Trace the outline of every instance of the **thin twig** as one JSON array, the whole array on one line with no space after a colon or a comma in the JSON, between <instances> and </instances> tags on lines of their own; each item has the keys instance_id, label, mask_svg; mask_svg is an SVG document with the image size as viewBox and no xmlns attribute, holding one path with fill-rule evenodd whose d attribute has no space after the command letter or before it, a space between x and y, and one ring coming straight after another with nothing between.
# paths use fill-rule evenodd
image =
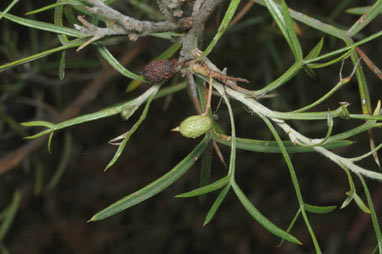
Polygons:
<instances>
[{"instance_id":1,"label":"thin twig","mask_svg":"<svg viewBox=\"0 0 382 254\"><path fill-rule=\"evenodd\" d=\"M192 25L191 18L186 18L180 19L175 23L168 21L159 22L145 21L138 20L134 18L124 15L118 11L112 8L101 1L97 0L86 0L87 3L94 7L87 9L92 13L97 14L106 19L110 20L114 20L126 30L124 34L128 34L132 32L139 34L140 36L147 35L153 33L172 31L183 28L184 29L188 28ZM109 30L114 30L115 26L106 28Z\"/></svg>"},{"instance_id":2,"label":"thin twig","mask_svg":"<svg viewBox=\"0 0 382 254\"><path fill-rule=\"evenodd\" d=\"M382 72L373 62L363 51L361 48L357 47L355 47L355 49L358 54L362 59L368 67L378 78L382 80Z\"/></svg>"},{"instance_id":3,"label":"thin twig","mask_svg":"<svg viewBox=\"0 0 382 254\"><path fill-rule=\"evenodd\" d=\"M191 58L191 51L197 47L197 40L201 31L201 28L205 22L210 16L218 5L223 1L221 0L206 0L202 2L197 0L195 3L193 13L191 17L192 19L192 27L180 40L182 43L182 48L180 52L180 60Z\"/></svg>"},{"instance_id":4,"label":"thin twig","mask_svg":"<svg viewBox=\"0 0 382 254\"><path fill-rule=\"evenodd\" d=\"M200 104L198 98L197 90L195 81L193 75L189 72L188 71L186 75L187 77L188 85L188 89L189 89L194 107L198 114L201 114L202 112Z\"/></svg>"},{"instance_id":5,"label":"thin twig","mask_svg":"<svg viewBox=\"0 0 382 254\"><path fill-rule=\"evenodd\" d=\"M251 0L249 0L247 3L240 11L232 20L229 25L230 27L233 26L239 22L248 12L251 9L254 4L255 3Z\"/></svg>"},{"instance_id":6,"label":"thin twig","mask_svg":"<svg viewBox=\"0 0 382 254\"><path fill-rule=\"evenodd\" d=\"M212 89L213 79L211 75L209 78L209 87L207 96L207 100L205 108L205 112L201 115L207 115L209 111L211 105Z\"/></svg>"}]
</instances>

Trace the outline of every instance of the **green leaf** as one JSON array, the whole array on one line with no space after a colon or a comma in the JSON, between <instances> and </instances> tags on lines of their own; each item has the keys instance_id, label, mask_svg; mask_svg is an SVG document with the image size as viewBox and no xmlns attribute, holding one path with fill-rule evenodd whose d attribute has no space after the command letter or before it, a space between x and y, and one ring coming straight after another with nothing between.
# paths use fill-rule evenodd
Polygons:
<instances>
[{"instance_id":1,"label":"green leaf","mask_svg":"<svg viewBox=\"0 0 382 254\"><path fill-rule=\"evenodd\" d=\"M175 197L182 198L186 198L193 197L205 194L216 190L221 188L226 185L229 181L230 180L230 176L229 175L227 176L222 178L212 183L207 185L188 192L181 194L180 194Z\"/></svg>"},{"instance_id":2,"label":"green leaf","mask_svg":"<svg viewBox=\"0 0 382 254\"><path fill-rule=\"evenodd\" d=\"M64 27L63 22L63 5L58 5L54 10L54 24L60 27ZM65 45L69 43L69 41L66 35L58 34L57 36L61 44ZM62 3L59 1L57 1L57 3Z\"/></svg>"},{"instance_id":3,"label":"green leaf","mask_svg":"<svg viewBox=\"0 0 382 254\"><path fill-rule=\"evenodd\" d=\"M157 194L165 189L173 183L188 171L188 170L196 161L201 155L207 146L209 139L207 134L202 141L180 162L172 169L167 173L155 181L141 189L127 196L116 202L94 215L89 221L96 221L104 219L122 211L146 200Z\"/></svg>"},{"instance_id":4,"label":"green leaf","mask_svg":"<svg viewBox=\"0 0 382 254\"><path fill-rule=\"evenodd\" d=\"M312 68L311 69L308 65L304 65L303 68L306 73L313 79L317 78L316 77L316 75Z\"/></svg>"},{"instance_id":5,"label":"green leaf","mask_svg":"<svg viewBox=\"0 0 382 254\"><path fill-rule=\"evenodd\" d=\"M10 205L7 209L4 219L0 227L0 242L3 242L3 240L10 227L17 212L19 205L21 201L21 194L19 191L15 191L13 197L12 201Z\"/></svg>"},{"instance_id":6,"label":"green leaf","mask_svg":"<svg viewBox=\"0 0 382 254\"><path fill-rule=\"evenodd\" d=\"M206 57L213 49L226 30L230 22L233 17L240 2L240 0L231 0L230 4L226 12L220 25L219 26L218 31L210 43L204 51L200 57L201 58Z\"/></svg>"},{"instance_id":7,"label":"green leaf","mask_svg":"<svg viewBox=\"0 0 382 254\"><path fill-rule=\"evenodd\" d=\"M324 40L324 37L322 37L318 44L312 49L306 57L305 60L310 59L317 57L320 53L322 49ZM315 78L316 76L314 71L308 65L304 65L304 67L303 67L305 71L310 77Z\"/></svg>"},{"instance_id":8,"label":"green leaf","mask_svg":"<svg viewBox=\"0 0 382 254\"><path fill-rule=\"evenodd\" d=\"M359 46L376 39L377 38L381 36L382 36L382 31L380 31L378 32L373 34L357 42L346 46L334 51L329 52L320 56L315 57L317 58L309 59L305 60L306 63L311 63L319 61L325 59L330 58L337 55L345 53L345 54L349 54L348 51L353 51L355 47Z\"/></svg>"},{"instance_id":9,"label":"green leaf","mask_svg":"<svg viewBox=\"0 0 382 254\"><path fill-rule=\"evenodd\" d=\"M304 205L304 209L309 212L311 213L318 214L324 214L329 213L333 211L338 207L336 206L320 206L310 205L305 203Z\"/></svg>"},{"instance_id":10,"label":"green leaf","mask_svg":"<svg viewBox=\"0 0 382 254\"><path fill-rule=\"evenodd\" d=\"M269 119L262 115L260 115L263 120L273 135L279 146L285 161L287 165L295 191L296 195L301 211L303 219L310 234L316 251L317 253L321 253L320 247L314 232L311 226L309 221L305 210L303 209L304 203L301 192L296 173L294 169L294 167L289 155L286 150L285 146L283 144L279 135Z\"/></svg>"},{"instance_id":11,"label":"green leaf","mask_svg":"<svg viewBox=\"0 0 382 254\"><path fill-rule=\"evenodd\" d=\"M273 234L277 236L290 242L298 244L302 244L298 239L293 236L277 226L270 221L270 220L260 213L260 211L254 206L252 204L238 186L234 180L232 183L232 187L237 196L244 207L253 218L268 231Z\"/></svg>"},{"instance_id":12,"label":"green leaf","mask_svg":"<svg viewBox=\"0 0 382 254\"><path fill-rule=\"evenodd\" d=\"M211 172L212 160L212 142L211 142L206 149L202 157L201 170L200 174L199 187L207 186L210 181ZM205 201L206 197L205 195L201 195L203 196L199 196L199 201L201 204Z\"/></svg>"},{"instance_id":13,"label":"green leaf","mask_svg":"<svg viewBox=\"0 0 382 254\"><path fill-rule=\"evenodd\" d=\"M265 86L264 88L254 91L257 95L261 96L266 94L272 91L285 84L291 79L303 68L305 64L304 61L296 61L292 66L279 77L275 80Z\"/></svg>"},{"instance_id":14,"label":"green leaf","mask_svg":"<svg viewBox=\"0 0 382 254\"><path fill-rule=\"evenodd\" d=\"M160 90L156 95L154 99L157 99L165 96L170 95L185 89L186 87L187 89L187 82L185 81L182 82L174 85L168 86L167 87Z\"/></svg>"},{"instance_id":15,"label":"green leaf","mask_svg":"<svg viewBox=\"0 0 382 254\"><path fill-rule=\"evenodd\" d=\"M65 56L66 51L63 51L60 59L59 66L59 79L62 80L64 79L65 75Z\"/></svg>"},{"instance_id":16,"label":"green leaf","mask_svg":"<svg viewBox=\"0 0 382 254\"><path fill-rule=\"evenodd\" d=\"M64 1L66 0L60 0L62 1L57 1L56 3L48 5L38 9L25 13L25 16L40 13L49 10L53 8L69 4L72 5L77 5L81 6L85 5L80 1L70 0Z\"/></svg>"},{"instance_id":17,"label":"green leaf","mask_svg":"<svg viewBox=\"0 0 382 254\"><path fill-rule=\"evenodd\" d=\"M323 68L332 65L341 61L347 57L352 53L352 50L350 50L348 51L336 58L332 60L328 61L324 63L317 63L309 64L307 65L311 68Z\"/></svg>"},{"instance_id":18,"label":"green leaf","mask_svg":"<svg viewBox=\"0 0 382 254\"><path fill-rule=\"evenodd\" d=\"M204 222L203 225L204 226L208 224L212 219L216 213L221 204L228 192L231 186L229 185L231 184L227 184L225 187L218 196L217 198L208 212Z\"/></svg>"},{"instance_id":19,"label":"green leaf","mask_svg":"<svg viewBox=\"0 0 382 254\"><path fill-rule=\"evenodd\" d=\"M354 23L346 32L347 38L351 38L358 33L371 22L375 19L375 17L381 13L382 7L382 2L379 0L374 2L370 9L368 9L366 13L355 22Z\"/></svg>"},{"instance_id":20,"label":"green leaf","mask_svg":"<svg viewBox=\"0 0 382 254\"><path fill-rule=\"evenodd\" d=\"M352 176L349 169L342 163L341 162L340 167L343 168L347 176L350 189L348 192L346 192L347 197L342 204L340 208L341 209L345 208L349 203L353 200L355 191L356 191L355 188L354 182L352 178Z\"/></svg>"},{"instance_id":21,"label":"green leaf","mask_svg":"<svg viewBox=\"0 0 382 254\"><path fill-rule=\"evenodd\" d=\"M70 28L66 27L62 27L49 23L39 21L30 19L22 18L14 15L8 14L4 14L4 18L5 18L13 22L27 27L34 28L40 30L66 35L74 37L86 37L87 35L82 32L75 29ZM1 11L0 14L2 13Z\"/></svg>"},{"instance_id":22,"label":"green leaf","mask_svg":"<svg viewBox=\"0 0 382 254\"><path fill-rule=\"evenodd\" d=\"M181 48L182 44L180 43L174 43L157 57L154 59L159 60L164 60L169 59Z\"/></svg>"},{"instance_id":23,"label":"green leaf","mask_svg":"<svg viewBox=\"0 0 382 254\"><path fill-rule=\"evenodd\" d=\"M301 209L302 208L298 209L295 215L287 229L286 232L289 233L292 229L301 213ZM281 247L281 246L284 242L286 240L282 239L281 240L278 246L276 247Z\"/></svg>"},{"instance_id":24,"label":"green leaf","mask_svg":"<svg viewBox=\"0 0 382 254\"><path fill-rule=\"evenodd\" d=\"M32 121L28 122L25 122L19 123L23 126L34 127L41 127L52 128L56 125L55 124L45 121Z\"/></svg>"},{"instance_id":25,"label":"green leaf","mask_svg":"<svg viewBox=\"0 0 382 254\"><path fill-rule=\"evenodd\" d=\"M357 157L351 158L352 161L359 161L371 155L372 155L382 148L382 143L380 144L376 147L367 153Z\"/></svg>"},{"instance_id":26,"label":"green leaf","mask_svg":"<svg viewBox=\"0 0 382 254\"><path fill-rule=\"evenodd\" d=\"M358 195L359 194L355 193L353 194L354 200L360 209L365 213L366 213L370 214L370 210Z\"/></svg>"},{"instance_id":27,"label":"green leaf","mask_svg":"<svg viewBox=\"0 0 382 254\"><path fill-rule=\"evenodd\" d=\"M0 20L2 19L4 15L10 11L11 9L19 0L13 0L0 15Z\"/></svg>"},{"instance_id":28,"label":"green leaf","mask_svg":"<svg viewBox=\"0 0 382 254\"><path fill-rule=\"evenodd\" d=\"M51 145L54 132L51 132L48 139L48 143L47 146L49 154L51 154Z\"/></svg>"},{"instance_id":29,"label":"green leaf","mask_svg":"<svg viewBox=\"0 0 382 254\"><path fill-rule=\"evenodd\" d=\"M374 208L373 201L370 194L369 190L365 181L363 177L359 174L357 174L361 182L364 189L365 195L367 199L368 204L370 209L370 213L372 221L376 236L378 244L379 253L382 253L382 235L379 224L378 219L376 212Z\"/></svg>"},{"instance_id":30,"label":"green leaf","mask_svg":"<svg viewBox=\"0 0 382 254\"><path fill-rule=\"evenodd\" d=\"M333 26L327 23L325 23L310 16L300 12L298 12L294 10L290 10L290 13L293 18L298 21L317 30L322 32L333 36L337 38L343 39L346 35L346 31ZM264 0L251 0L261 5L265 6Z\"/></svg>"},{"instance_id":31,"label":"green leaf","mask_svg":"<svg viewBox=\"0 0 382 254\"><path fill-rule=\"evenodd\" d=\"M223 98L227 106L230 118L231 128L231 133L230 144L231 148L230 159L229 170L228 174L231 176L231 180L235 179L234 178L235 170L236 150L237 143L236 140L236 133L234 120L234 116L231 105L228 98L227 97L226 93L221 91L222 90L218 90L221 95Z\"/></svg>"},{"instance_id":32,"label":"green leaf","mask_svg":"<svg viewBox=\"0 0 382 254\"><path fill-rule=\"evenodd\" d=\"M349 194L348 196L343 202L340 208L341 209L343 209L348 206L353 199L354 198L353 194Z\"/></svg>"},{"instance_id":33,"label":"green leaf","mask_svg":"<svg viewBox=\"0 0 382 254\"><path fill-rule=\"evenodd\" d=\"M314 58L318 57L318 56L320 53L322 49L324 42L324 37L322 37L318 44L311 50L305 58L305 60Z\"/></svg>"},{"instance_id":34,"label":"green leaf","mask_svg":"<svg viewBox=\"0 0 382 254\"><path fill-rule=\"evenodd\" d=\"M98 111L73 118L59 123L51 126L48 130L45 130L32 136L26 137L26 138L30 139L39 137L49 133L55 131L79 124L92 121L97 120L115 115L121 112L122 109L129 105L135 105L139 106L145 102L149 98L152 93L156 93L160 86L158 85L153 85L142 94L134 99L123 102ZM23 123L23 125L33 123L29 126L45 126L42 124L46 123L51 124L48 122L38 121ZM41 125L38 123L42 122ZM37 125L32 125L35 123Z\"/></svg>"},{"instance_id":35,"label":"green leaf","mask_svg":"<svg viewBox=\"0 0 382 254\"><path fill-rule=\"evenodd\" d=\"M51 190L55 188L59 182L68 166L72 149L72 136L70 132L66 130L65 134L62 154L61 154L59 163L54 173L47 186L48 189Z\"/></svg>"},{"instance_id":36,"label":"green leaf","mask_svg":"<svg viewBox=\"0 0 382 254\"><path fill-rule=\"evenodd\" d=\"M281 0L282 13L285 20L286 28L289 35L292 46L292 51L295 55L296 61L299 61L303 59L303 55L300 42L299 42L294 25L294 23L290 15L287 4L286 4L285 0Z\"/></svg>"},{"instance_id":37,"label":"green leaf","mask_svg":"<svg viewBox=\"0 0 382 254\"><path fill-rule=\"evenodd\" d=\"M350 8L345 11L346 13L356 15L362 15L366 13L371 7L372 6L362 6L364 7L360 7Z\"/></svg>"},{"instance_id":38,"label":"green leaf","mask_svg":"<svg viewBox=\"0 0 382 254\"><path fill-rule=\"evenodd\" d=\"M18 60L7 63L3 65L0 65L0 72L14 67L22 64L30 62L49 55L57 52L71 48L81 46L79 45L83 44L83 40L74 40L76 41L71 41L71 43L55 48L38 53Z\"/></svg>"},{"instance_id":39,"label":"green leaf","mask_svg":"<svg viewBox=\"0 0 382 254\"><path fill-rule=\"evenodd\" d=\"M296 61L299 61L303 59L302 49L297 37L293 24L292 20L289 13L288 8L284 0L281 1L281 11L278 5L272 0L264 0L267 7L278 26L292 51L295 57Z\"/></svg>"},{"instance_id":40,"label":"green leaf","mask_svg":"<svg viewBox=\"0 0 382 254\"><path fill-rule=\"evenodd\" d=\"M153 91L153 92L150 96L140 117L139 119L127 133L122 142L119 146L117 151L110 162L108 164L105 169L105 171L113 165L114 165L121 155L127 143L130 138L135 132L146 117L151 103L156 93L159 89L159 86L157 86L157 89Z\"/></svg>"},{"instance_id":41,"label":"green leaf","mask_svg":"<svg viewBox=\"0 0 382 254\"><path fill-rule=\"evenodd\" d=\"M292 111L297 113L299 112L303 112L316 106L328 99L328 98L350 81L352 79L341 79L332 89L318 99L312 103L299 109ZM343 108L346 109L346 108L347 107Z\"/></svg>"},{"instance_id":42,"label":"green leaf","mask_svg":"<svg viewBox=\"0 0 382 254\"><path fill-rule=\"evenodd\" d=\"M130 71L120 64L118 60L114 58L114 57L111 53L105 46L98 42L99 43L94 43L95 46L97 50L100 54L112 67L123 75L130 78L135 80L139 80L145 82L145 79L142 77Z\"/></svg>"}]
</instances>

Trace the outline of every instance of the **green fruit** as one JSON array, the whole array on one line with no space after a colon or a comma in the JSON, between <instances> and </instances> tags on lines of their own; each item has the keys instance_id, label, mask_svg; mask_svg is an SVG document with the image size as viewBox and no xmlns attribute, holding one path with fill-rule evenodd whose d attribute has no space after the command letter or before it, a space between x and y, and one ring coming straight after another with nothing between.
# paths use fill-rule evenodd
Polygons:
<instances>
[{"instance_id":1,"label":"green fruit","mask_svg":"<svg viewBox=\"0 0 382 254\"><path fill-rule=\"evenodd\" d=\"M199 137L201 135L207 132L212 126L212 120L209 116L195 115L187 118L182 122L178 128L177 128L184 137L193 138Z\"/></svg>"}]
</instances>

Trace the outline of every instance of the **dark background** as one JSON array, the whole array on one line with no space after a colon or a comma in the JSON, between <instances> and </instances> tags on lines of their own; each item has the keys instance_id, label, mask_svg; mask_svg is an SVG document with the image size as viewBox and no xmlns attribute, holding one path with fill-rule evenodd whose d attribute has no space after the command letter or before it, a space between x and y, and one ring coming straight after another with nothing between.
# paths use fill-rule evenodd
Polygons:
<instances>
[{"instance_id":1,"label":"dark background","mask_svg":"<svg viewBox=\"0 0 382 254\"><path fill-rule=\"evenodd\" d=\"M199 140L190 140L170 131L188 116L196 113L185 89L169 98L154 100L146 119L129 141L123 154L116 164L104 174L103 170L117 149L107 144L109 140L127 131L138 119L140 111L126 122L117 116L71 127L54 135L51 155L46 148L46 142L23 159L20 165L0 175L0 204L1 210L10 203L14 190L22 192L22 202L4 242L11 253L268 253L314 253L314 248L303 220L299 219L291 233L305 244L301 246L287 243L277 249L279 239L269 233L250 217L231 190L211 223L206 226L202 226L206 214L216 197L218 192L210 193L202 204L198 199L178 199L173 196L199 186L200 162L196 163L186 175L160 194L134 207L100 222L86 223L96 212L163 175L189 153ZM36 133L39 129L19 127L16 123L33 120L52 121L104 72L109 73L107 64L98 56L95 49L90 46L78 53L73 49L68 50L66 76L62 82L58 78L59 53L0 73L1 120L0 156L3 157L30 142L21 138ZM227 67L229 75L246 78L251 82L246 88L259 89L282 74L293 62L293 55L264 7L255 4L235 29L229 30L210 55L210 59L220 68ZM256 153L237 150L237 181L252 203L275 224L285 229L297 210L298 206L288 170L281 155ZM347 208L324 215L308 215L324 253L370 253L377 243L369 215L363 213L353 202ZM346 175L338 166L317 154L291 154L305 202L317 205L341 205L349 188ZM340 63L318 70L316 80L302 72L278 90L275 98L261 101L273 110L287 111L307 105L321 96L338 82ZM56 36L49 33L29 29L2 19L0 23L1 32L0 65L59 45ZM126 38L111 38L107 42L112 53L119 59L138 47L143 47L125 67L136 72L171 45L168 41L156 38L142 38L133 43ZM372 4L372 1L286 1L290 7L329 23L348 29L359 17L341 12L333 17L333 10L341 3L351 2L345 8ZM79 115L90 113L141 94L149 87L146 83L130 94L123 93L130 80L115 73L90 102L80 109ZM239 103L233 102L238 137L271 139L270 133L262 122L249 114ZM335 109L340 101L347 101L352 104L348 109L353 113L361 113L357 83L354 79L315 111ZM325 36L324 53L344 46L342 41L327 36L299 23L302 33L300 39L305 55ZM58 166L62 154L65 131L73 138L67 168L58 185L52 191L45 188ZM369 151L368 136L364 133L353 138L355 145L334 151L344 157L358 156ZM298 130L310 137L324 137L327 123L322 122L289 122ZM211 40L224 13L226 4L219 7L206 24L203 48ZM364 65L374 108L382 90L381 81ZM361 47L380 68L382 45L379 38ZM141 19L147 18L126 1L119 1L112 6L128 15ZM380 214L381 184L367 179L377 213ZM19 2L10 13L21 16L27 11L44 6L43 2L35 3ZM226 169L213 152L212 181L226 174ZM361 124L361 121L335 120L334 132L338 133ZM360 33L358 39L379 31L381 19L377 18ZM223 104L218 111L219 123L229 133L229 120ZM52 10L32 17L42 21L53 22ZM369 169L378 169L372 159L368 158L359 164ZM343 76L349 75L353 66L347 59ZM376 145L381 142L381 130L374 130ZM229 148L220 146L226 160L229 161ZM42 190L35 189L39 173L42 180ZM364 200L362 186L356 181L358 192ZM213 110L219 99L213 98Z\"/></svg>"}]
</instances>

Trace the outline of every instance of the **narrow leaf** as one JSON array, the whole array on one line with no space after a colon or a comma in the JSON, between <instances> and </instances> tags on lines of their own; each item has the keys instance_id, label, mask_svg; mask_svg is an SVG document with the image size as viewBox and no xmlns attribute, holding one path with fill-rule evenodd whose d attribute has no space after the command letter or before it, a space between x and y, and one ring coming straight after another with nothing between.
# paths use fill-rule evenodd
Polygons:
<instances>
[{"instance_id":1,"label":"narrow leaf","mask_svg":"<svg viewBox=\"0 0 382 254\"><path fill-rule=\"evenodd\" d=\"M362 6L364 7L360 7L350 8L344 11L347 12L345 13L356 15L362 15L366 13L371 7L372 6Z\"/></svg>"},{"instance_id":2,"label":"narrow leaf","mask_svg":"<svg viewBox=\"0 0 382 254\"><path fill-rule=\"evenodd\" d=\"M237 196L244 207L253 218L268 231L281 238L293 243L299 244L303 244L300 241L293 236L277 226L270 221L270 220L260 213L260 211L254 206L252 204L241 190L234 180L232 183L232 187Z\"/></svg>"},{"instance_id":3,"label":"narrow leaf","mask_svg":"<svg viewBox=\"0 0 382 254\"><path fill-rule=\"evenodd\" d=\"M47 186L48 189L50 190L55 188L59 182L68 166L69 161L72 149L72 136L70 132L66 130L65 134L62 154L61 154L59 163L56 169L54 174L50 180Z\"/></svg>"},{"instance_id":4,"label":"narrow leaf","mask_svg":"<svg viewBox=\"0 0 382 254\"><path fill-rule=\"evenodd\" d=\"M65 56L66 51L63 51L61 57L59 64L59 79L62 80L64 79L65 75Z\"/></svg>"},{"instance_id":5,"label":"narrow leaf","mask_svg":"<svg viewBox=\"0 0 382 254\"><path fill-rule=\"evenodd\" d=\"M295 215L287 229L286 232L289 233L292 229L295 224L301 213L301 209L298 209L298 210ZM276 247L281 247L281 246L284 242L286 240L282 239L281 240L278 246Z\"/></svg>"},{"instance_id":6,"label":"narrow leaf","mask_svg":"<svg viewBox=\"0 0 382 254\"><path fill-rule=\"evenodd\" d=\"M159 89L159 86L157 86L157 88L150 96L141 115L139 119L127 133L123 140L122 144L120 144L117 151L110 162L108 164L105 169L105 171L113 165L114 165L121 155L127 143L130 138L135 132L146 117L151 103L156 93Z\"/></svg>"},{"instance_id":7,"label":"narrow leaf","mask_svg":"<svg viewBox=\"0 0 382 254\"><path fill-rule=\"evenodd\" d=\"M173 44L163 52L155 59L159 60L163 60L171 58L181 47L183 45L180 43L175 43Z\"/></svg>"},{"instance_id":8,"label":"narrow leaf","mask_svg":"<svg viewBox=\"0 0 382 254\"><path fill-rule=\"evenodd\" d=\"M320 53L324 44L324 37L322 37L318 44L311 50L305 58L305 60L306 60L318 57L318 56Z\"/></svg>"},{"instance_id":9,"label":"narrow leaf","mask_svg":"<svg viewBox=\"0 0 382 254\"><path fill-rule=\"evenodd\" d=\"M317 78L316 77L316 74L313 69L308 66L309 65L304 65L303 68L306 73L313 79Z\"/></svg>"},{"instance_id":10,"label":"narrow leaf","mask_svg":"<svg viewBox=\"0 0 382 254\"><path fill-rule=\"evenodd\" d=\"M229 25L230 22L233 17L240 2L240 0L231 0L230 4L225 14L216 34L213 39L204 51L200 58L206 57L213 49L219 40L223 35Z\"/></svg>"},{"instance_id":11,"label":"narrow leaf","mask_svg":"<svg viewBox=\"0 0 382 254\"><path fill-rule=\"evenodd\" d=\"M336 58L332 60L322 63L317 63L309 64L307 65L311 68L323 68L332 65L341 61L347 57L352 53L352 50L350 50L348 51Z\"/></svg>"},{"instance_id":12,"label":"narrow leaf","mask_svg":"<svg viewBox=\"0 0 382 254\"><path fill-rule=\"evenodd\" d=\"M11 9L19 0L13 0L0 15L0 20L2 19L4 15L10 11Z\"/></svg>"},{"instance_id":13,"label":"narrow leaf","mask_svg":"<svg viewBox=\"0 0 382 254\"><path fill-rule=\"evenodd\" d=\"M341 206L340 209L343 209L348 206L353 199L354 198L353 193L352 194L348 194L348 196L344 201Z\"/></svg>"},{"instance_id":14,"label":"narrow leaf","mask_svg":"<svg viewBox=\"0 0 382 254\"><path fill-rule=\"evenodd\" d=\"M204 226L208 224L212 219L216 213L221 204L228 192L231 186L229 185L231 184L227 184L226 186L221 192L217 198L208 212L204 222L203 225Z\"/></svg>"},{"instance_id":15,"label":"narrow leaf","mask_svg":"<svg viewBox=\"0 0 382 254\"><path fill-rule=\"evenodd\" d=\"M289 13L288 7L285 1L286 0L282 0L281 3L283 18L284 16L286 26L290 40L292 44L292 51L295 53L296 61L299 61L303 59L303 55L300 43L298 39L294 25L294 23Z\"/></svg>"},{"instance_id":16,"label":"narrow leaf","mask_svg":"<svg viewBox=\"0 0 382 254\"><path fill-rule=\"evenodd\" d=\"M311 213L318 214L324 214L329 213L333 211L338 207L336 206L320 206L310 205L305 203L304 205L304 209L309 212Z\"/></svg>"},{"instance_id":17,"label":"narrow leaf","mask_svg":"<svg viewBox=\"0 0 382 254\"><path fill-rule=\"evenodd\" d=\"M189 168L193 165L203 152L208 144L209 138L207 134L202 141L180 162L172 169L167 173L155 181L151 183L143 188L131 194L112 204L106 208L94 215L89 221L96 221L104 219L122 211L146 200L157 194L165 189L173 183L179 178L187 172Z\"/></svg>"},{"instance_id":18,"label":"narrow leaf","mask_svg":"<svg viewBox=\"0 0 382 254\"><path fill-rule=\"evenodd\" d=\"M48 143L47 146L49 154L51 154L51 145L54 132L51 132L48 139Z\"/></svg>"},{"instance_id":19,"label":"narrow leaf","mask_svg":"<svg viewBox=\"0 0 382 254\"><path fill-rule=\"evenodd\" d=\"M123 108L129 105L135 105L139 107L142 104L154 93L158 91L160 87L159 85L153 85L142 94L134 99L125 101L98 111L73 118L54 125L47 130L42 131L32 136L26 137L26 138L30 139L39 137L49 133L55 131L66 128L71 126L80 124L112 116L117 114L121 112ZM34 126L42 126L40 125L31 125ZM35 121L36 123L41 122L39 121ZM28 123L23 123L24 125ZM28 122L33 123L35 122Z\"/></svg>"},{"instance_id":20,"label":"narrow leaf","mask_svg":"<svg viewBox=\"0 0 382 254\"><path fill-rule=\"evenodd\" d=\"M301 192L296 173L290 157L286 150L280 137L276 130L269 119L261 115L260 115L272 133L279 146L285 161L288 167L293 185L294 186L297 198L301 211L302 216L305 222L307 228L311 236L315 249L317 253L321 253L320 247L314 232L311 226L309 221L305 210L303 209L304 203Z\"/></svg>"},{"instance_id":21,"label":"narrow leaf","mask_svg":"<svg viewBox=\"0 0 382 254\"><path fill-rule=\"evenodd\" d=\"M207 185L210 181L211 172L212 160L212 142L211 142L206 149L202 157L201 169L200 174L199 187L203 187ZM203 195L198 197L201 204L205 201L206 197L207 196Z\"/></svg>"},{"instance_id":22,"label":"narrow leaf","mask_svg":"<svg viewBox=\"0 0 382 254\"><path fill-rule=\"evenodd\" d=\"M367 199L368 204L370 209L370 213L377 240L378 244L379 253L382 253L382 235L377 216L370 193L366 183L363 177L359 174L357 174L361 182L364 189L365 195Z\"/></svg>"},{"instance_id":23,"label":"narrow leaf","mask_svg":"<svg viewBox=\"0 0 382 254\"><path fill-rule=\"evenodd\" d=\"M69 35L67 36L78 37L84 37L87 35L82 32L75 29L70 28L66 27L61 27L50 23L38 21L36 20L28 19L13 15L9 14L4 14L4 18L9 20L15 23L28 27L36 29L55 33ZM1 16L2 12L0 12Z\"/></svg>"},{"instance_id":24,"label":"narrow leaf","mask_svg":"<svg viewBox=\"0 0 382 254\"><path fill-rule=\"evenodd\" d=\"M221 188L226 185L229 181L230 180L230 176L226 176L210 184L196 189L182 194L177 195L176 197L181 198L187 198L202 195L216 190Z\"/></svg>"},{"instance_id":25,"label":"narrow leaf","mask_svg":"<svg viewBox=\"0 0 382 254\"><path fill-rule=\"evenodd\" d=\"M34 127L41 127L52 128L56 125L55 124L45 121L32 121L28 122L25 122L19 123L23 126Z\"/></svg>"},{"instance_id":26,"label":"narrow leaf","mask_svg":"<svg viewBox=\"0 0 382 254\"><path fill-rule=\"evenodd\" d=\"M54 23L55 25L60 27L64 27L63 16L63 5L58 5L54 10ZM66 35L58 34L57 36L62 45L65 45L69 43L69 41ZM57 3L60 3L58 0Z\"/></svg>"},{"instance_id":27,"label":"narrow leaf","mask_svg":"<svg viewBox=\"0 0 382 254\"><path fill-rule=\"evenodd\" d=\"M94 43L95 46L98 51L103 58L115 69L123 75L132 79L137 80L144 81L146 80L142 77L130 71L120 64L119 62L111 53L105 46L100 43Z\"/></svg>"},{"instance_id":28,"label":"narrow leaf","mask_svg":"<svg viewBox=\"0 0 382 254\"><path fill-rule=\"evenodd\" d=\"M358 195L357 193L354 193L354 200L360 209L365 213L366 213L370 214L370 210L367 206Z\"/></svg>"},{"instance_id":29,"label":"narrow leaf","mask_svg":"<svg viewBox=\"0 0 382 254\"><path fill-rule=\"evenodd\" d=\"M0 227L0 242L3 242L3 240L10 227L17 212L19 205L21 201L21 194L19 191L15 191L13 197L12 201L10 205L7 209L6 216L5 214L4 220Z\"/></svg>"},{"instance_id":30,"label":"narrow leaf","mask_svg":"<svg viewBox=\"0 0 382 254\"><path fill-rule=\"evenodd\" d=\"M56 3L48 5L38 9L25 13L25 16L40 13L49 10L56 7L65 5L69 4L72 5L76 5L83 6L84 4L80 1L71 0L67 1L63 0L65 1L57 1Z\"/></svg>"},{"instance_id":31,"label":"narrow leaf","mask_svg":"<svg viewBox=\"0 0 382 254\"><path fill-rule=\"evenodd\" d=\"M276 4L274 0L264 0L265 4L278 26L285 38L295 57L296 61L302 60L302 53L301 46L297 38L295 30L293 26L293 22L291 18L287 7L285 1L281 1L282 5L280 10L278 5Z\"/></svg>"},{"instance_id":32,"label":"narrow leaf","mask_svg":"<svg viewBox=\"0 0 382 254\"><path fill-rule=\"evenodd\" d=\"M0 66L0 72L14 67L23 64L30 62L49 55L63 50L75 47L77 47L83 43L83 41L79 40L75 40L77 41L73 41L69 44L65 45L55 48L38 53L21 59L17 60L1 65Z\"/></svg>"}]
</instances>

